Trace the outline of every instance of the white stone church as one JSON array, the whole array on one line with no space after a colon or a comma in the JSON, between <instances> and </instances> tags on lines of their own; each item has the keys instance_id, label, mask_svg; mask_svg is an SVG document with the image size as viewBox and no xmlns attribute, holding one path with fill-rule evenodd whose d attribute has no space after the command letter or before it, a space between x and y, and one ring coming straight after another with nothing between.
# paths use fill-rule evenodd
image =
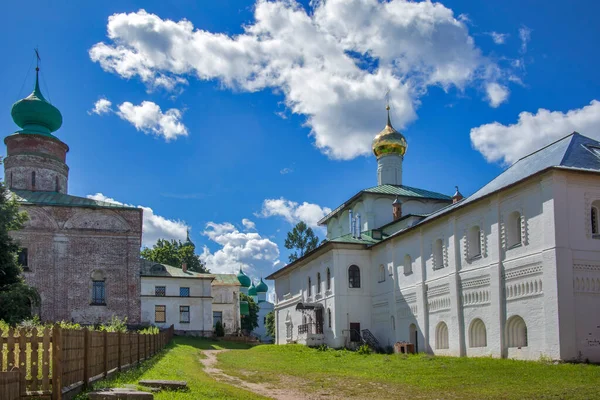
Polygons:
<instances>
[{"instance_id":1,"label":"white stone church","mask_svg":"<svg viewBox=\"0 0 600 400\"><path fill-rule=\"evenodd\" d=\"M373 150L378 162L378 185L360 191L320 221L327 229L327 241L300 259L275 272L267 278L275 281L276 343L326 344L332 347L351 347L365 341L385 347L400 341L413 343L418 352L458 356L490 356L537 360L542 356L556 359L600 362L600 143L577 133L573 133L521 159L471 196L464 199L457 188L454 197L402 185L402 163L407 147L406 138L392 127L388 116L387 126L373 140Z\"/></svg>"}]
</instances>

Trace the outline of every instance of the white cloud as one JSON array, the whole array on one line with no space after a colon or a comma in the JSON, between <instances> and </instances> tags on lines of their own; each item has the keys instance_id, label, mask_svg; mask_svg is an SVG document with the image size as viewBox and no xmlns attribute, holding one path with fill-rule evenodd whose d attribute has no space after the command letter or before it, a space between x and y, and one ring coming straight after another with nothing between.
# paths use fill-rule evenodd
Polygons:
<instances>
[{"instance_id":1,"label":"white cloud","mask_svg":"<svg viewBox=\"0 0 600 400\"><path fill-rule=\"evenodd\" d=\"M509 35L508 33L500 33L492 31L493 32L486 33L490 36L491 36L495 44L504 44Z\"/></svg>"},{"instance_id":2,"label":"white cloud","mask_svg":"<svg viewBox=\"0 0 600 400\"><path fill-rule=\"evenodd\" d=\"M287 167L285 168L284 168L280 170L280 174L284 175L287 174L292 173L294 170L291 168Z\"/></svg>"},{"instance_id":3,"label":"white cloud","mask_svg":"<svg viewBox=\"0 0 600 400\"><path fill-rule=\"evenodd\" d=\"M590 104L582 108L570 110L565 113L558 111L551 111L544 109L538 109L537 113L520 112L517 124L507 125L496 122L473 128L470 133L472 145L477 150L490 162L502 161L508 164L515 162L520 158L566 135L575 131L594 138L600 140L600 101L594 99Z\"/></svg>"},{"instance_id":4,"label":"white cloud","mask_svg":"<svg viewBox=\"0 0 600 400\"><path fill-rule=\"evenodd\" d=\"M255 230L256 228L256 226L254 222L246 218L244 218L243 220L242 218L242 223L246 230Z\"/></svg>"},{"instance_id":5,"label":"white cloud","mask_svg":"<svg viewBox=\"0 0 600 400\"><path fill-rule=\"evenodd\" d=\"M233 36L196 29L189 20L171 21L143 11L115 14L108 18L108 41L95 44L89 51L90 58L104 69L126 79L138 77L149 86L175 87L179 78L194 76L202 80L217 80L227 87L248 92L269 89L283 94L285 106L292 113L304 115L317 148L332 158L347 159L370 154L371 139L383 126L385 115L382 105L385 91L391 89L391 103L397 128L401 128L415 118L415 105L430 85L462 90L468 84L482 85L487 79L485 72L491 63L475 45L463 18L456 18L451 10L439 3L398 0L382 2L375 0L343 0L313 1L308 11L294 0L276 1L257 0L254 10L254 21L243 26L243 33Z\"/></svg>"},{"instance_id":6,"label":"white cloud","mask_svg":"<svg viewBox=\"0 0 600 400\"><path fill-rule=\"evenodd\" d=\"M94 103L94 107L92 110L88 111L88 114L92 114L102 115L113 111L111 107L112 106L112 102L105 98L100 98L99 100Z\"/></svg>"},{"instance_id":7,"label":"white cloud","mask_svg":"<svg viewBox=\"0 0 600 400\"><path fill-rule=\"evenodd\" d=\"M258 271L271 271L274 266L278 264L279 250L277 244L255 232L241 232L232 224L228 222L222 223L208 222L203 234L222 247L218 250L212 253L209 248L205 246L201 258L212 273L231 273L238 270L240 266L250 269L251 273L255 273Z\"/></svg>"},{"instance_id":8,"label":"white cloud","mask_svg":"<svg viewBox=\"0 0 600 400\"><path fill-rule=\"evenodd\" d=\"M143 101L141 104L136 106L129 102L125 102L119 105L117 114L124 120L128 121L138 130L147 133L152 133L158 136L162 136L167 142L182 136L187 136L188 132L186 127L181 121L182 114L180 110L176 109L170 109L163 113L158 105L150 101Z\"/></svg>"},{"instance_id":9,"label":"white cloud","mask_svg":"<svg viewBox=\"0 0 600 400\"><path fill-rule=\"evenodd\" d=\"M519 37L521 41L521 46L520 50L523 54L527 52L527 46L531 39L531 34L532 30L529 28L523 25L519 30Z\"/></svg>"},{"instance_id":10,"label":"white cloud","mask_svg":"<svg viewBox=\"0 0 600 400\"><path fill-rule=\"evenodd\" d=\"M160 215L156 215L151 208L144 206L136 206L143 210L142 245L146 247L150 247L154 245L158 239L166 239L185 240L188 227L183 221L168 219ZM86 197L91 199L119 204L131 207L137 207L133 205L124 203L108 197L101 193L97 193L93 195L87 195Z\"/></svg>"},{"instance_id":11,"label":"white cloud","mask_svg":"<svg viewBox=\"0 0 600 400\"><path fill-rule=\"evenodd\" d=\"M510 93L507 87L494 82L486 84L486 93L488 101L491 107L496 108L501 104L505 102L508 98Z\"/></svg>"},{"instance_id":12,"label":"white cloud","mask_svg":"<svg viewBox=\"0 0 600 400\"><path fill-rule=\"evenodd\" d=\"M327 207L322 207L316 204L304 202L302 204L282 198L276 199L264 199L261 212L254 215L265 218L274 216L278 216L283 218L291 224L295 225L300 221L304 221L309 227L318 228L317 222L332 211Z\"/></svg>"}]
</instances>

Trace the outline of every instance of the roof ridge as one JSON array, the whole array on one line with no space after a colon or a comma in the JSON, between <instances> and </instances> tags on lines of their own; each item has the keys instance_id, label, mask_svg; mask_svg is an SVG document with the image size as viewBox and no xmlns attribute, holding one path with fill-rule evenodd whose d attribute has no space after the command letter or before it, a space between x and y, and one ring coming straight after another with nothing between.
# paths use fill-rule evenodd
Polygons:
<instances>
[{"instance_id":1,"label":"roof ridge","mask_svg":"<svg viewBox=\"0 0 600 400\"><path fill-rule=\"evenodd\" d=\"M569 134L562 137L552 142L547 145L540 148L520 158L506 169L507 170L522 160L531 156L537 153L562 141L570 136L578 135L581 136L577 131L574 131Z\"/></svg>"}]
</instances>

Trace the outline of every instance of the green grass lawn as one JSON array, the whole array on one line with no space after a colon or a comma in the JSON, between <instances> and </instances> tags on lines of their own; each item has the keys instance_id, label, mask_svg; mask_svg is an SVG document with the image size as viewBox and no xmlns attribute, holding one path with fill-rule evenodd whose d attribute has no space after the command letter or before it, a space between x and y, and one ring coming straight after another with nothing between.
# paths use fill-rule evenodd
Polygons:
<instances>
[{"instance_id":1,"label":"green grass lawn","mask_svg":"<svg viewBox=\"0 0 600 400\"><path fill-rule=\"evenodd\" d=\"M175 399L179 400L216 399L259 399L264 398L252 393L227 384L218 382L203 372L203 367L200 361L201 355L200 351L206 349L247 349L251 346L242 343L216 342L202 339L183 337L176 337L164 351L137 367L118 374L106 380L99 381L94 384L94 389L110 387L121 387L125 384L136 384L141 379L156 379L183 380L187 381L189 390L184 392L168 391L162 391L155 394L155 399L160 400ZM79 395L78 399L85 399L86 395Z\"/></svg>"},{"instance_id":2,"label":"green grass lawn","mask_svg":"<svg viewBox=\"0 0 600 400\"><path fill-rule=\"evenodd\" d=\"M299 345L276 346L264 345L245 350L236 350L220 354L218 366L227 374L255 382L267 382L277 385L281 373L295 378L291 381L301 382L304 390L323 392L327 391L337 396L376 399L390 398L497 399L600 399L600 366L577 364L562 364L556 365L538 362L485 358L434 357L423 355L406 356L400 355L361 355L348 351L320 351Z\"/></svg>"}]
</instances>

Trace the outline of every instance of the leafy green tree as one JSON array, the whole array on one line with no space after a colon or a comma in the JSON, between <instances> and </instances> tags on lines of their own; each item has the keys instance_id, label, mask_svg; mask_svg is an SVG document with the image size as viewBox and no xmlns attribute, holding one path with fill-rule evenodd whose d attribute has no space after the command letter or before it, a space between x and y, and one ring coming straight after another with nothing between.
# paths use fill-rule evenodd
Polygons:
<instances>
[{"instance_id":1,"label":"leafy green tree","mask_svg":"<svg viewBox=\"0 0 600 400\"><path fill-rule=\"evenodd\" d=\"M301 221L288 233L284 244L287 249L295 249L295 251L289 255L289 261L292 262L300 258L317 247L319 240L311 228L307 226L305 222Z\"/></svg>"},{"instance_id":2,"label":"leafy green tree","mask_svg":"<svg viewBox=\"0 0 600 400\"><path fill-rule=\"evenodd\" d=\"M241 292L240 296L240 300L248 302L249 308L249 315L243 316L241 323L241 329L251 333L258 325L258 319L259 307L257 303L249 296Z\"/></svg>"},{"instance_id":3,"label":"leafy green tree","mask_svg":"<svg viewBox=\"0 0 600 400\"><path fill-rule=\"evenodd\" d=\"M16 324L23 320L32 318L32 307L39 305L40 299L37 291L25 283L21 274L22 268L17 261L17 253L19 248L16 242L10 237L9 232L21 229L23 224L28 218L26 213L19 211L17 202L9 193L4 184L0 181L0 319L10 324Z\"/></svg>"},{"instance_id":4,"label":"leafy green tree","mask_svg":"<svg viewBox=\"0 0 600 400\"><path fill-rule=\"evenodd\" d=\"M183 262L187 264L187 270L202 273L208 273L209 271L199 257L195 252L195 246L190 242L188 236L188 240L184 243L178 240L173 240L159 239L155 245L151 248L145 248L141 250L141 257L147 260L169 265L182 269Z\"/></svg>"},{"instance_id":5,"label":"leafy green tree","mask_svg":"<svg viewBox=\"0 0 600 400\"><path fill-rule=\"evenodd\" d=\"M221 321L217 321L215 325L215 327L214 331L216 336L219 337L223 337L225 334L224 328L222 323Z\"/></svg>"},{"instance_id":6,"label":"leafy green tree","mask_svg":"<svg viewBox=\"0 0 600 400\"><path fill-rule=\"evenodd\" d=\"M273 310L266 315L266 321L265 326L267 335L273 338L275 338L275 315Z\"/></svg>"}]
</instances>

